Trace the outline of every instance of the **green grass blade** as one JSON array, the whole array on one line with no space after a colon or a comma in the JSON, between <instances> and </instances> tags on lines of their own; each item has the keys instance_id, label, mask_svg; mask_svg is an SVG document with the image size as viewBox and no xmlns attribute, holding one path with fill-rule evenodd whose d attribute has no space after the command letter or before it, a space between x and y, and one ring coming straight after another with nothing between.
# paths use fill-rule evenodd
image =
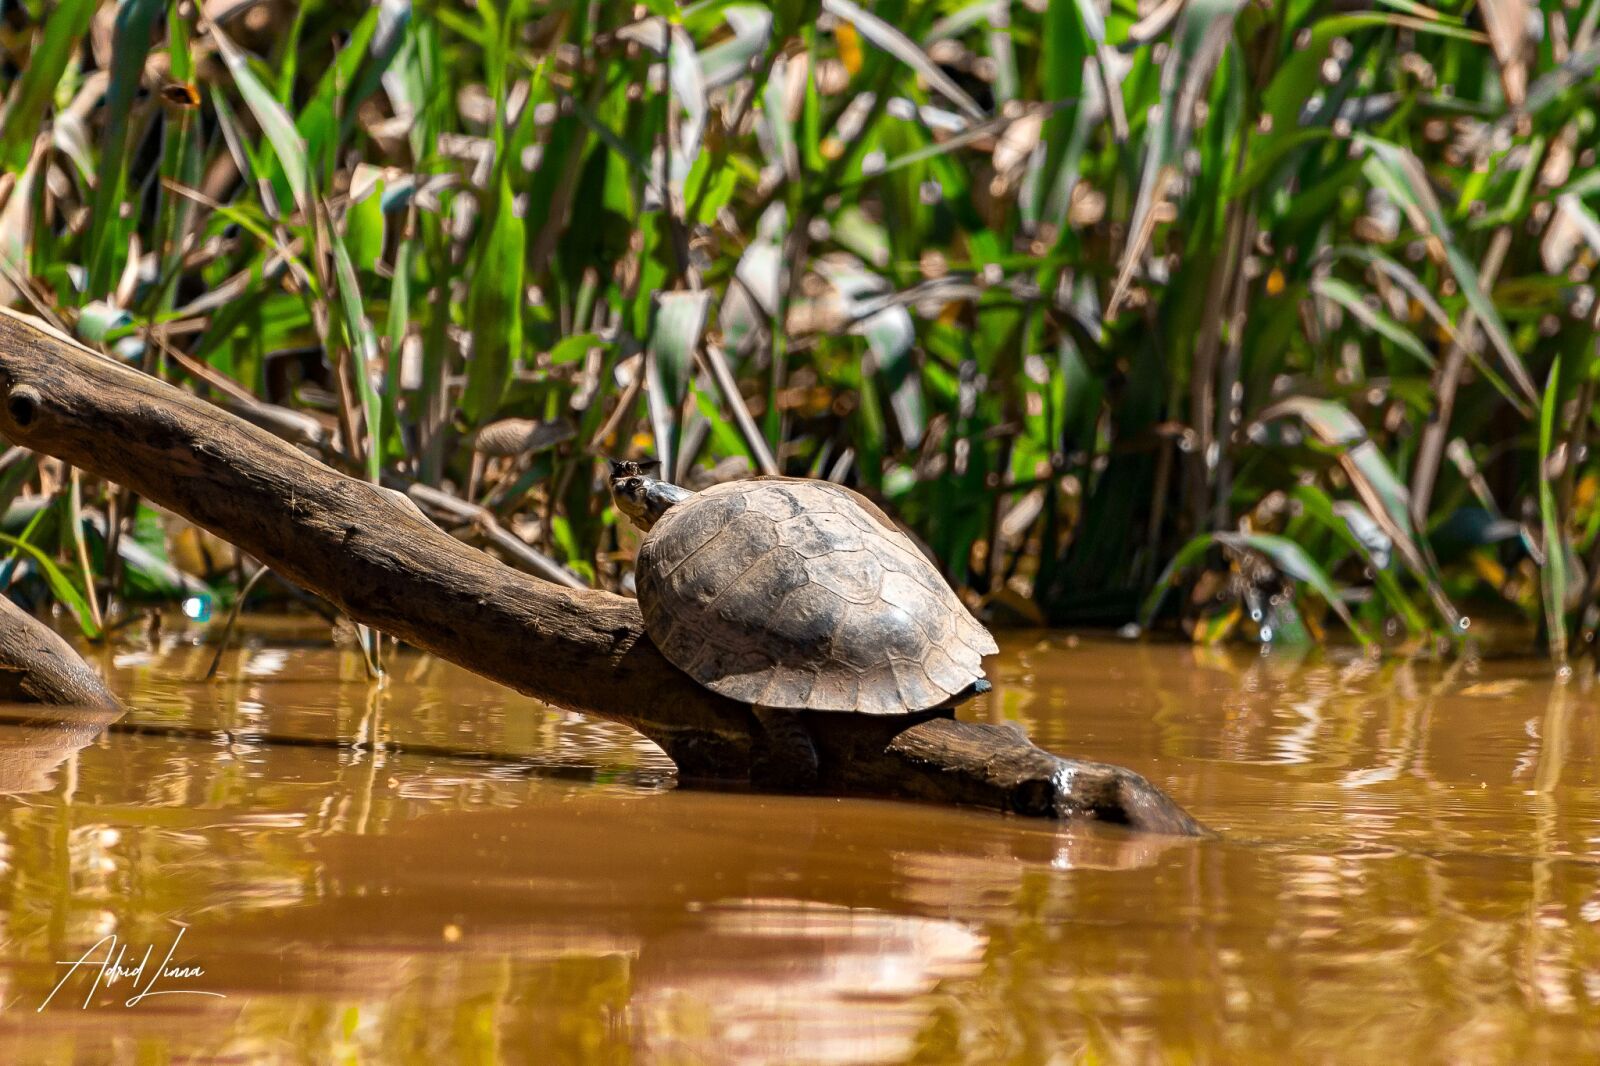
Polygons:
<instances>
[{"instance_id":1,"label":"green grass blade","mask_svg":"<svg viewBox=\"0 0 1600 1066\"><path fill-rule=\"evenodd\" d=\"M1553 363L1543 392L1539 420L1539 464L1538 499L1543 537L1545 561L1541 571L1541 589L1551 659L1559 666L1565 667L1568 651L1568 635L1566 614L1569 591L1567 569L1569 542L1557 503L1551 465L1557 443L1556 421L1561 385L1561 359L1558 355Z\"/></svg>"},{"instance_id":2,"label":"green grass blade","mask_svg":"<svg viewBox=\"0 0 1600 1066\"><path fill-rule=\"evenodd\" d=\"M1297 581L1310 585L1331 607L1350 631L1364 647L1373 645L1372 637L1354 618L1336 587L1321 566L1314 561L1299 544L1287 538L1273 534L1220 532L1214 535L1217 542L1235 547L1248 548L1268 557L1283 574Z\"/></svg>"},{"instance_id":3,"label":"green grass blade","mask_svg":"<svg viewBox=\"0 0 1600 1066\"><path fill-rule=\"evenodd\" d=\"M103 631L95 624L88 602L84 594L51 558L26 540L0 532L0 541L28 555L39 567L56 599L68 607L85 637L92 640L98 639Z\"/></svg>"},{"instance_id":4,"label":"green grass blade","mask_svg":"<svg viewBox=\"0 0 1600 1066\"><path fill-rule=\"evenodd\" d=\"M1436 360L1417 338L1385 312L1369 305L1360 292L1348 283L1333 277L1322 277L1313 282L1313 289L1321 295L1343 307L1365 327L1385 338L1431 369L1436 365Z\"/></svg>"},{"instance_id":5,"label":"green grass blade","mask_svg":"<svg viewBox=\"0 0 1600 1066\"><path fill-rule=\"evenodd\" d=\"M676 477L681 475L682 460L678 453L682 430L680 414L689 392L697 350L704 328L709 307L709 292L665 292L657 298L657 308L646 360L648 403L657 446L657 457L663 464L663 469Z\"/></svg>"},{"instance_id":6,"label":"green grass blade","mask_svg":"<svg viewBox=\"0 0 1600 1066\"><path fill-rule=\"evenodd\" d=\"M255 117L278 159L296 204L307 221L312 217L312 175L305 145L293 121L273 94L254 73L245 54L214 22L210 32L246 105Z\"/></svg>"},{"instance_id":7,"label":"green grass blade","mask_svg":"<svg viewBox=\"0 0 1600 1066\"><path fill-rule=\"evenodd\" d=\"M478 254L468 301L468 323L473 333L473 346L462 409L472 425L480 425L493 418L508 385L523 344L523 299L526 232L524 220L516 214L508 167L498 167L484 228L486 236L478 244Z\"/></svg>"},{"instance_id":8,"label":"green grass blade","mask_svg":"<svg viewBox=\"0 0 1600 1066\"><path fill-rule=\"evenodd\" d=\"M1449 266L1463 294L1500 358L1509 376L1524 399L1537 405L1539 394L1527 369L1512 343L1505 322L1488 294L1484 292L1477 269L1457 245L1453 232L1429 183L1425 169L1414 154L1399 145L1358 134L1356 140L1369 151L1365 171L1372 183L1383 189L1406 209L1417 229L1434 237L1441 243Z\"/></svg>"},{"instance_id":9,"label":"green grass blade","mask_svg":"<svg viewBox=\"0 0 1600 1066\"><path fill-rule=\"evenodd\" d=\"M107 114L91 220L88 292L91 297L105 296L123 270L135 221L125 216L120 208L127 194L130 117L156 23L165 6L162 0L118 0L114 25L112 63L106 98Z\"/></svg>"},{"instance_id":10,"label":"green grass blade","mask_svg":"<svg viewBox=\"0 0 1600 1066\"><path fill-rule=\"evenodd\" d=\"M8 172L18 172L26 165L33 142L41 127L46 109L50 104L74 51L87 31L98 4L95 0L64 0L50 12L19 79L12 88L0 128L0 165Z\"/></svg>"},{"instance_id":11,"label":"green grass blade","mask_svg":"<svg viewBox=\"0 0 1600 1066\"><path fill-rule=\"evenodd\" d=\"M351 366L366 428L365 467L368 480L374 483L380 481L383 432L382 404L373 385L372 372L378 357L375 333L364 309L356 271L345 243L335 231L329 235L334 257L339 302L345 337L352 359Z\"/></svg>"}]
</instances>

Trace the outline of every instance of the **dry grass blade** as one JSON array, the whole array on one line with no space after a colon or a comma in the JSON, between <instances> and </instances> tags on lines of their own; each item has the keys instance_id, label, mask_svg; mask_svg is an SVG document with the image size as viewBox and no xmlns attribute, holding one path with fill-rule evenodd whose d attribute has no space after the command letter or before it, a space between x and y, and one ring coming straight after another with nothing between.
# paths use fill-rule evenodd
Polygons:
<instances>
[{"instance_id":1,"label":"dry grass blade","mask_svg":"<svg viewBox=\"0 0 1600 1066\"><path fill-rule=\"evenodd\" d=\"M701 346L700 355L722 395L724 408L731 416L759 471L766 475L777 475L782 472L765 439L750 413L739 390L737 381L720 346L709 343Z\"/></svg>"},{"instance_id":2,"label":"dry grass blade","mask_svg":"<svg viewBox=\"0 0 1600 1066\"><path fill-rule=\"evenodd\" d=\"M1450 426L1456 397L1467 357L1476 332L1476 316L1470 311L1463 316L1462 327L1454 335L1434 379L1435 408L1424 430L1414 466L1411 486L1411 503L1413 519L1419 528L1425 528L1434 487ZM1481 267L1480 276L1486 285L1493 285L1499 274L1511 241L1510 229L1504 227L1495 234Z\"/></svg>"},{"instance_id":3,"label":"dry grass blade","mask_svg":"<svg viewBox=\"0 0 1600 1066\"><path fill-rule=\"evenodd\" d=\"M217 639L216 651L202 680L211 681L217 676L222 660L231 640L241 609L256 586L269 571L267 567L259 565L240 590L230 609L221 633Z\"/></svg>"},{"instance_id":4,"label":"dry grass blade","mask_svg":"<svg viewBox=\"0 0 1600 1066\"><path fill-rule=\"evenodd\" d=\"M1527 71L1523 55L1526 44L1526 30L1530 13L1529 0L1480 0L1478 6L1484 20L1492 48L1500 69L1500 75L1507 101L1514 107L1520 107L1526 99L1527 85Z\"/></svg>"},{"instance_id":5,"label":"dry grass blade","mask_svg":"<svg viewBox=\"0 0 1600 1066\"><path fill-rule=\"evenodd\" d=\"M548 421L519 418L499 419L479 429L469 436L469 443L477 451L494 458L513 458L545 450L570 440L575 436L575 428L569 420L563 419Z\"/></svg>"},{"instance_id":6,"label":"dry grass blade","mask_svg":"<svg viewBox=\"0 0 1600 1066\"><path fill-rule=\"evenodd\" d=\"M1146 44L1154 41L1166 32L1182 11L1188 0L1162 0L1128 28L1127 37L1130 42L1137 44Z\"/></svg>"},{"instance_id":7,"label":"dry grass blade","mask_svg":"<svg viewBox=\"0 0 1600 1066\"><path fill-rule=\"evenodd\" d=\"M952 102L974 121L984 121L988 116L984 109L956 82L950 77L914 42L898 29L849 0L822 0L822 9L855 26L862 36L917 72L933 88Z\"/></svg>"},{"instance_id":8,"label":"dry grass blade","mask_svg":"<svg viewBox=\"0 0 1600 1066\"><path fill-rule=\"evenodd\" d=\"M1116 279L1104 311L1105 321L1112 321L1120 310L1131 288L1134 276L1153 237L1159 218L1157 206L1165 202L1166 191L1177 176L1175 168L1163 166L1157 172L1149 192L1148 203L1141 192L1141 210L1137 213L1138 223L1124 249Z\"/></svg>"},{"instance_id":9,"label":"dry grass blade","mask_svg":"<svg viewBox=\"0 0 1600 1066\"><path fill-rule=\"evenodd\" d=\"M449 521L468 524L480 531L487 540L532 573L546 580L572 588L587 588L586 583L567 568L504 529L491 512L484 508L432 487L394 477L385 477L385 486L405 495L426 512L434 512Z\"/></svg>"}]
</instances>

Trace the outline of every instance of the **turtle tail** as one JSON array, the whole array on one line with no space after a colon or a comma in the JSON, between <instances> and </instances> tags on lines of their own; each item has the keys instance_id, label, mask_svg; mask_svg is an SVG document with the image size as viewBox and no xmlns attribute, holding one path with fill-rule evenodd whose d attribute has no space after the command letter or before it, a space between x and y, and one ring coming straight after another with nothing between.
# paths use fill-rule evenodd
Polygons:
<instances>
[{"instance_id":1,"label":"turtle tail","mask_svg":"<svg viewBox=\"0 0 1600 1066\"><path fill-rule=\"evenodd\" d=\"M987 680L980 678L961 691L933 709L939 711L951 711L974 698L992 691L993 687Z\"/></svg>"}]
</instances>

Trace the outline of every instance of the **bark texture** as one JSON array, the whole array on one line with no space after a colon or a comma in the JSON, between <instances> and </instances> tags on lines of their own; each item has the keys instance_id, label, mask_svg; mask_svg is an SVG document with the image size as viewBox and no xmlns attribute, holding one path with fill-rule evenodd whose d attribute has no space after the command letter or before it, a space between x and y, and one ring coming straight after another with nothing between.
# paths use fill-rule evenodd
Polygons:
<instances>
[{"instance_id":1,"label":"bark texture","mask_svg":"<svg viewBox=\"0 0 1600 1066\"><path fill-rule=\"evenodd\" d=\"M36 703L59 706L76 706L120 713L122 709L118 700L106 688L98 675L59 634L0 594L0 703Z\"/></svg>"},{"instance_id":2,"label":"bark texture","mask_svg":"<svg viewBox=\"0 0 1600 1066\"><path fill-rule=\"evenodd\" d=\"M120 483L237 545L285 577L331 601L353 618L517 690L561 706L627 723L662 746L686 778L748 779L753 719L747 706L716 696L667 663L646 635L636 601L601 591L565 588L519 572L461 543L377 487L341 474L254 424L135 370L115 363L22 316L0 313L0 433L10 440ZM885 719L821 713L806 716L822 758L821 785L831 790L967 803L1035 815L1096 818L1159 832L1193 835L1204 831L1165 795L1130 770L1053 757L1010 729L957 722L947 716Z\"/></svg>"}]
</instances>

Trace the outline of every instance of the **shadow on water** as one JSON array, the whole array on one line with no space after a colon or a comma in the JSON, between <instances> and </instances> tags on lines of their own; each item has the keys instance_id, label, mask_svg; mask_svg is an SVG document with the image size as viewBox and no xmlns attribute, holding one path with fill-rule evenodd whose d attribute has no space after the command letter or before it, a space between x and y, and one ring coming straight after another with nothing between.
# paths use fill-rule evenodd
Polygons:
<instances>
[{"instance_id":1,"label":"shadow on water","mask_svg":"<svg viewBox=\"0 0 1600 1066\"><path fill-rule=\"evenodd\" d=\"M991 695L967 709L974 718L1022 724L1043 746L1138 769L1224 835L1213 842L1140 837L1110 827L1058 828L990 814L894 803L675 791L661 753L625 729L547 708L421 656L401 656L386 688L368 687L357 656L274 629L227 657L221 683L199 684L211 651L179 634L157 653L115 648L101 662L131 709L121 722L24 710L0 716L1 1058L8 1062L209 1061L876 1063L1107 1061L1532 1061L1600 1052L1600 734L1585 685L1551 686L1540 663L1431 664L1251 655L1029 635L1006 640ZM149 947L205 973L155 984L225 996L165 995L125 1005L144 977L97 985L97 966L60 966L114 935L132 959Z\"/></svg>"}]
</instances>

